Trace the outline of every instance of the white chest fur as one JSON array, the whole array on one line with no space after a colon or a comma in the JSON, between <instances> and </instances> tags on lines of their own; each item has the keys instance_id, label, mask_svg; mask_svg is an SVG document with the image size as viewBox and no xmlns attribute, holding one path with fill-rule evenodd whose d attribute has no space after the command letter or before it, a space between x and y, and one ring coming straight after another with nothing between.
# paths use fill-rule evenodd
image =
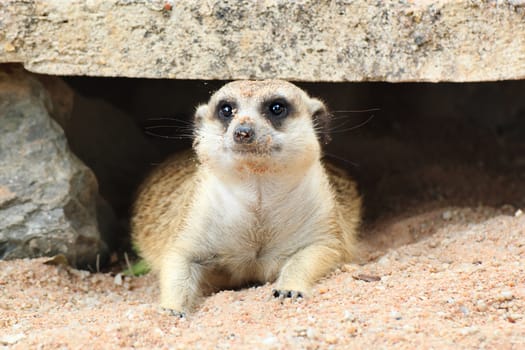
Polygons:
<instances>
[{"instance_id":1,"label":"white chest fur","mask_svg":"<svg viewBox=\"0 0 525 350\"><path fill-rule=\"evenodd\" d=\"M243 278L243 274L255 274L256 279L267 280L277 273L283 261L299 250L317 240L325 233L321 228L327 227L321 224L326 219L333 207L329 193L321 187L327 186L325 173L319 163L303 174L278 176L254 175L240 179L221 179L211 175L205 176L201 187L202 191L198 195L198 202L194 209L199 211L196 216L201 218L199 227L192 228L201 232L199 242L207 247L207 254L214 256L213 262Z\"/></svg>"}]
</instances>

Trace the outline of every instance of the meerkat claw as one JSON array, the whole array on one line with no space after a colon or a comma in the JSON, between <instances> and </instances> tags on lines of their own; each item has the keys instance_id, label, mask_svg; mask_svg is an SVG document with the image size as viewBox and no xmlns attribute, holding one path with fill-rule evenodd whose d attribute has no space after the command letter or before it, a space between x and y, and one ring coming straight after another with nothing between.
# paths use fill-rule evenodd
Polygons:
<instances>
[{"instance_id":1,"label":"meerkat claw","mask_svg":"<svg viewBox=\"0 0 525 350\"><path fill-rule=\"evenodd\" d=\"M186 318L186 313L171 309L167 308L162 308L162 310L170 316L171 316L182 319L182 318Z\"/></svg>"},{"instance_id":2,"label":"meerkat claw","mask_svg":"<svg viewBox=\"0 0 525 350\"><path fill-rule=\"evenodd\" d=\"M289 298L293 300L299 299L304 297L302 292L298 291L290 290L285 290L273 289L272 291L272 295L276 298L280 299Z\"/></svg>"}]
</instances>

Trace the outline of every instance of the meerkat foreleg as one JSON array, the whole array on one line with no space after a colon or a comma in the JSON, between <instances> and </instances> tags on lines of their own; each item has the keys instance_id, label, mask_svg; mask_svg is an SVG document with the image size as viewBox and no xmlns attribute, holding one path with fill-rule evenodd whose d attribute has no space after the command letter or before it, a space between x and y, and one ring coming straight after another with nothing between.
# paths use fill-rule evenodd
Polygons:
<instances>
[{"instance_id":1,"label":"meerkat foreleg","mask_svg":"<svg viewBox=\"0 0 525 350\"><path fill-rule=\"evenodd\" d=\"M341 259L341 254L335 246L324 243L315 243L300 250L290 257L283 267L276 283L276 287L273 292L274 297L296 298L308 295L312 286L317 280L326 275L329 271L333 269Z\"/></svg>"},{"instance_id":2,"label":"meerkat foreleg","mask_svg":"<svg viewBox=\"0 0 525 350\"><path fill-rule=\"evenodd\" d=\"M191 309L197 299L200 295L200 287L203 267L181 252L171 252L165 257L161 267L159 276L160 282L160 306L165 309L169 310L174 315L182 317Z\"/></svg>"}]
</instances>

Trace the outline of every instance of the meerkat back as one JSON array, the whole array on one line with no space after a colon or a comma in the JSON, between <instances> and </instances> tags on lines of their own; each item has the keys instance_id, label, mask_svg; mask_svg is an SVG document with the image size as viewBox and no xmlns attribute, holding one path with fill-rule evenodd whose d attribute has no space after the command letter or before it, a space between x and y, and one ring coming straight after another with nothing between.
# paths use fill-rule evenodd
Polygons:
<instances>
[{"instance_id":1,"label":"meerkat back","mask_svg":"<svg viewBox=\"0 0 525 350\"><path fill-rule=\"evenodd\" d=\"M177 233L184 224L188 209L191 203L197 182L196 173L197 165L194 153L189 150L170 157L155 169L151 173L139 188L137 198L134 205L131 222L132 239L140 254L155 272L157 273L166 248L171 242L177 238Z\"/></svg>"},{"instance_id":2,"label":"meerkat back","mask_svg":"<svg viewBox=\"0 0 525 350\"><path fill-rule=\"evenodd\" d=\"M358 191L357 184L351 179L346 171L332 163L328 162L323 162L329 178L330 183L332 187L335 199L336 205L335 209L338 222L341 228L343 243L344 241L345 256L344 260L349 261L355 258L357 246L357 234L359 226L361 222L361 213L362 207L361 198Z\"/></svg>"}]
</instances>

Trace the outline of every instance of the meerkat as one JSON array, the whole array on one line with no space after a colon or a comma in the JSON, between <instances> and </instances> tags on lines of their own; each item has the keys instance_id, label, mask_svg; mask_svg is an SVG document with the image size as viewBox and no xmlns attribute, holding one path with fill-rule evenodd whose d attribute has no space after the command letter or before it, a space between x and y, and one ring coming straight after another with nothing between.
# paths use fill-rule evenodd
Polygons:
<instances>
[{"instance_id":1,"label":"meerkat","mask_svg":"<svg viewBox=\"0 0 525 350\"><path fill-rule=\"evenodd\" d=\"M226 84L212 95L208 103L198 107L195 114L193 151L175 155L159 166L141 186L132 214L132 238L141 255L158 275L160 284L160 306L181 317L191 310L202 296L221 289L238 288L253 284L275 283L272 295L279 298L307 297L316 281L344 262L352 258L356 244L356 234L360 220L361 200L354 182L343 171L322 162L321 140L325 137L330 114L324 104L290 82L278 80L237 81Z\"/></svg>"}]
</instances>

